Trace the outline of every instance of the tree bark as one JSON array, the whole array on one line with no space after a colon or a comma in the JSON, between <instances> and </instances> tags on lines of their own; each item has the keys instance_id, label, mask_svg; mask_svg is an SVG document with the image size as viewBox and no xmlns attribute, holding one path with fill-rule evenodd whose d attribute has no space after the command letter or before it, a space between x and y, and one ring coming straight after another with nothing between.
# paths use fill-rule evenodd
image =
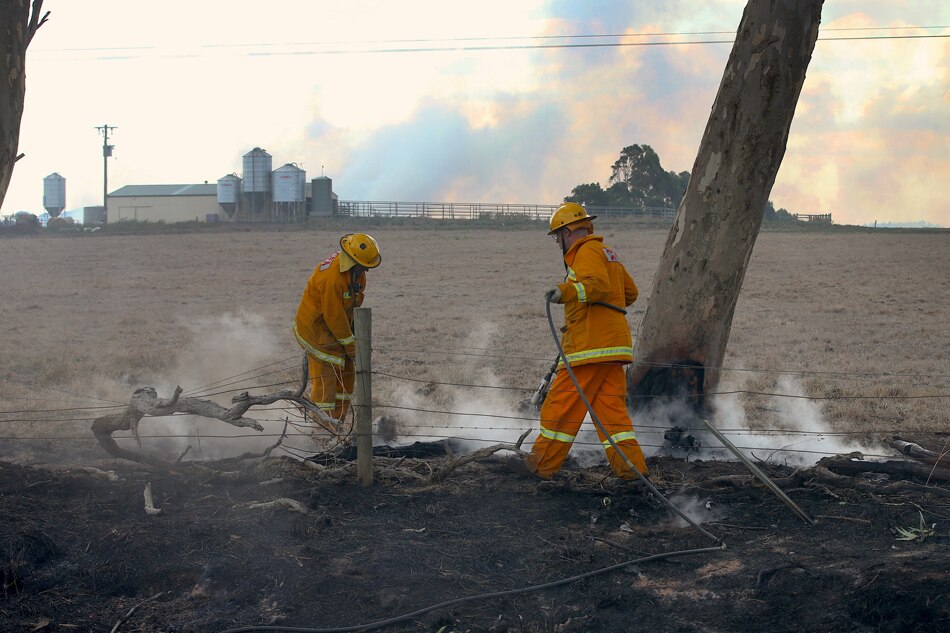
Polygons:
<instances>
[{"instance_id":1,"label":"tree bark","mask_svg":"<svg viewBox=\"0 0 950 633\"><path fill-rule=\"evenodd\" d=\"M629 402L635 409L686 395L696 411L706 408L703 394L715 390L739 293L769 195L785 151L789 130L817 36L823 0L748 0L698 152L687 189L679 207L655 277L637 343L637 361L628 371Z\"/></svg>"},{"instance_id":2,"label":"tree bark","mask_svg":"<svg viewBox=\"0 0 950 633\"><path fill-rule=\"evenodd\" d=\"M47 20L49 11L40 18L43 0L33 0L31 12L29 0L0 0L0 81L2 85L0 92L0 210L3 204L16 161L24 155L17 153L18 148L20 125L24 107L25 93L25 63L26 51L35 33Z\"/></svg>"}]
</instances>

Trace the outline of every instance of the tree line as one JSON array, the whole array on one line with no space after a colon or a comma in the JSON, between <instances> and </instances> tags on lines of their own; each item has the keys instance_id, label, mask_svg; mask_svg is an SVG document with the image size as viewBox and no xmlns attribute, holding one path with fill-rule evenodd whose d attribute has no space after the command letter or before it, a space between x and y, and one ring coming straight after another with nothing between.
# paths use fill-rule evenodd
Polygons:
<instances>
[{"instance_id":1,"label":"tree line","mask_svg":"<svg viewBox=\"0 0 950 633\"><path fill-rule=\"evenodd\" d=\"M603 188L600 183L586 183L575 186L569 195L564 198L564 202L576 202L586 206L599 207L677 208L686 190L691 174L686 171L678 172L664 170L658 155L650 145L633 144L624 148L612 166L607 188ZM768 221L796 221L795 217L784 208L776 209L772 201L768 200L763 210L763 220Z\"/></svg>"}]
</instances>

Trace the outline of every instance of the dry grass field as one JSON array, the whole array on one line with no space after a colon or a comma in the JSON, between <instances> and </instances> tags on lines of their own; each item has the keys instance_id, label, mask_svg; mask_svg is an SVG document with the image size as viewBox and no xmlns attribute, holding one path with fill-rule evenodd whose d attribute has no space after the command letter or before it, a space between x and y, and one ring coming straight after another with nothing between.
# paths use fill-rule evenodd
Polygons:
<instances>
[{"instance_id":1,"label":"dry grass field","mask_svg":"<svg viewBox=\"0 0 950 633\"><path fill-rule=\"evenodd\" d=\"M305 230L267 227L125 235L94 234L0 239L3 301L0 305L0 411L22 411L104 406L127 401L134 387L153 384L165 396L178 384L189 393L215 393L215 389L188 391L250 371L225 385L225 390L294 379L299 351L289 329L302 288L314 265L335 249L340 233L364 229L379 238L384 264L369 274L366 306L373 309L374 392L377 403L418 409L497 413L517 417L517 401L526 397L555 353L545 316L542 292L564 275L556 247L538 224L473 228L458 224L421 222L414 226L336 222ZM726 358L722 391L741 390L832 398L809 401L741 395L720 398L720 425L793 429L821 422L824 430L896 432L937 442L948 429L947 398L892 398L950 393L950 232L783 232L766 229L759 236L737 308ZM667 230L616 221L597 225L607 242L618 248L642 293L628 319L633 332L642 318ZM451 435L478 439L515 436L532 422L379 409L403 422L404 437ZM89 420L103 411L87 410L3 416L3 437L73 437L87 435ZM30 443L7 440L2 454L39 457L76 454L76 441L42 442L38 451ZM207 440L202 448L213 455L244 450L227 443L215 451ZM212 420L202 429L211 435L225 425ZM504 389L457 387L440 383L499 386ZM226 405L232 392L214 396Z\"/></svg>"},{"instance_id":2,"label":"dry grass field","mask_svg":"<svg viewBox=\"0 0 950 633\"><path fill-rule=\"evenodd\" d=\"M735 461L713 460L722 453L667 454L662 435L676 416L634 416L656 487L707 529L725 548L676 519L654 494L606 475L598 449L576 441L571 461L551 483L516 478L494 454L441 476L446 458L377 459L374 487L357 485L352 461L321 456L305 461L287 456L315 452L322 443L297 431L266 459L208 461L273 444L289 411L268 406L248 413L264 423L266 437L209 418L145 418L140 425L143 452L184 461L168 471L109 457L92 438L91 419L122 407L137 386L152 385L165 397L177 386L227 405L236 391L270 392L294 383L300 354L289 328L306 278L346 231L367 230L380 241L384 265L370 273L366 304L373 312L374 411L395 422L396 443L451 437L454 452L512 439L538 422L517 409L555 354L544 311L543 291L563 275L557 248L539 225L333 223L315 227L135 228L139 233L0 237L0 630L194 633L260 626L355 628L396 618L382 629L404 632L582 633L642 630L708 633L723 631L935 632L950 627L947 599L947 486L921 477L839 476L828 462L806 471L795 467L841 451L891 452L885 442L898 433L939 451L948 449L950 234L846 230L764 231L759 237L735 315L720 393L716 398L715 421L751 452L816 523L805 523ZM616 247L642 290L628 319L635 332L644 312L666 229L625 223L600 223L600 232ZM146 512L144 490L152 490L160 515ZM704 547L678 559L639 560ZM124 431L116 439L130 449L136 444Z\"/></svg>"}]
</instances>

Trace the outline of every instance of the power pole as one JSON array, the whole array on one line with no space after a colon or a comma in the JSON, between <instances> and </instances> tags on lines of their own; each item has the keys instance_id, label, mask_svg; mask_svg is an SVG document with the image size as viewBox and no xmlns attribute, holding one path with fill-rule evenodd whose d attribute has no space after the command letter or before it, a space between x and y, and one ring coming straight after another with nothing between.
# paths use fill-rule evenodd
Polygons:
<instances>
[{"instance_id":1,"label":"power pole","mask_svg":"<svg viewBox=\"0 0 950 633\"><path fill-rule=\"evenodd\" d=\"M115 146L108 143L109 137L109 131L116 129L116 126L111 126L105 125L96 127L104 137L103 148L103 222L107 223L107 202L108 176L107 161L108 157L112 156L112 151Z\"/></svg>"}]
</instances>

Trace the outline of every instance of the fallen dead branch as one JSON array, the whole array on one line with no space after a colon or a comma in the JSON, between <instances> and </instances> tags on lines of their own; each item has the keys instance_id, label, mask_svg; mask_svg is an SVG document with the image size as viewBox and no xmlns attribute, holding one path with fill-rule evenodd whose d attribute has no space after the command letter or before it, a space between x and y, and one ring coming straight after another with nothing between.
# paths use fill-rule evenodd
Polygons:
<instances>
[{"instance_id":1,"label":"fallen dead branch","mask_svg":"<svg viewBox=\"0 0 950 633\"><path fill-rule=\"evenodd\" d=\"M838 515L814 515L814 518L819 519L836 520L859 523L870 525L872 522L869 520L861 518L844 516Z\"/></svg>"},{"instance_id":2,"label":"fallen dead branch","mask_svg":"<svg viewBox=\"0 0 950 633\"><path fill-rule=\"evenodd\" d=\"M846 488L874 494L901 494L908 492L931 494L944 497L950 497L950 490L934 486L924 485L906 481L900 481L889 484L881 485L858 480L853 477L836 474L820 463L808 471L810 478L809 482L812 486L816 482L829 484L839 488Z\"/></svg>"},{"instance_id":3,"label":"fallen dead branch","mask_svg":"<svg viewBox=\"0 0 950 633\"><path fill-rule=\"evenodd\" d=\"M935 468L950 468L950 452L947 451L940 453L926 449L915 443L906 441L896 437L891 444L891 447L906 455L924 463L932 465Z\"/></svg>"},{"instance_id":4,"label":"fallen dead branch","mask_svg":"<svg viewBox=\"0 0 950 633\"><path fill-rule=\"evenodd\" d=\"M144 492L144 497L145 511L147 515L152 516L163 514L163 510L154 506L151 482L148 482L145 487Z\"/></svg>"},{"instance_id":5,"label":"fallen dead branch","mask_svg":"<svg viewBox=\"0 0 950 633\"><path fill-rule=\"evenodd\" d=\"M465 455L459 458L449 458L449 460L441 469L437 470L431 475L430 480L434 483L441 483L455 470L462 466L477 460L483 459L499 451L504 450L519 452L524 440L530 433L531 428L522 434L515 444L496 444Z\"/></svg>"},{"instance_id":6,"label":"fallen dead branch","mask_svg":"<svg viewBox=\"0 0 950 633\"><path fill-rule=\"evenodd\" d=\"M163 591L134 605L126 614L116 622L110 633L116 633L122 623L128 620L137 609L143 605L158 598L166 592Z\"/></svg>"},{"instance_id":7,"label":"fallen dead branch","mask_svg":"<svg viewBox=\"0 0 950 633\"><path fill-rule=\"evenodd\" d=\"M286 508L290 511L297 512L303 514L308 514L308 509L301 503L292 499L286 498L280 498L266 502L252 502L234 505L234 509L261 509L265 510Z\"/></svg>"},{"instance_id":8,"label":"fallen dead branch","mask_svg":"<svg viewBox=\"0 0 950 633\"><path fill-rule=\"evenodd\" d=\"M904 460L868 461L860 458L860 454L844 455L824 458L817 463L838 474L853 475L869 472L878 473L901 477L913 476L926 480L950 481L950 468L922 464L915 461Z\"/></svg>"},{"instance_id":9,"label":"fallen dead branch","mask_svg":"<svg viewBox=\"0 0 950 633\"><path fill-rule=\"evenodd\" d=\"M145 464L161 470L172 470L176 468L176 464L151 456L145 452L121 448L112 436L115 431L131 430L140 449L139 426L144 417L161 417L182 414L218 419L234 426L263 431L263 426L255 420L244 415L251 407L268 405L280 400L291 402L303 408L314 421L333 433L337 433L337 422L302 395L307 387L308 371L306 356L302 364L300 385L296 391L287 390L259 396L252 396L244 392L232 398L233 407L226 408L212 401L193 397L181 397L182 387L178 386L171 398L159 398L155 388L145 387L135 390L125 411L96 418L92 425L92 431L102 447L113 456ZM283 433L281 439L262 455L247 453L234 459L239 461L268 455L283 439Z\"/></svg>"}]
</instances>

